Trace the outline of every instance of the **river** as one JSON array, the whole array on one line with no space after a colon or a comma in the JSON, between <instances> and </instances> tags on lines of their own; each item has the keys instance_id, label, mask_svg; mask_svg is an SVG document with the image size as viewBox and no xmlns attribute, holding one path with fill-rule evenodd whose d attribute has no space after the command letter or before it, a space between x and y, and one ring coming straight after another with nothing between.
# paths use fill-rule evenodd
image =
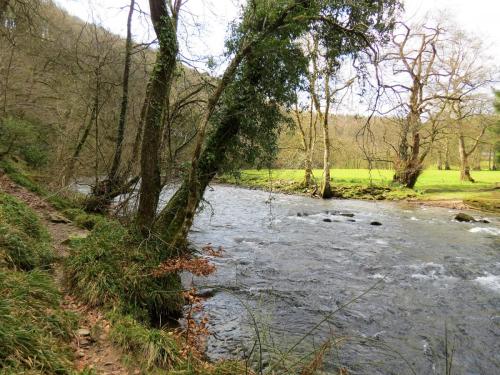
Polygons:
<instances>
[{"instance_id":1,"label":"river","mask_svg":"<svg viewBox=\"0 0 500 375\"><path fill-rule=\"evenodd\" d=\"M208 278L184 278L185 284L214 289L215 295L204 302L204 312L209 315L212 335L208 340L208 355L212 358L240 358L250 352L256 339L257 326L266 365L267 358L278 350L285 351L307 335L294 351L304 353L333 336L339 344L325 355L325 373L338 374L338 367L346 367L351 374L445 374L445 347L453 348L453 374L500 374L500 218L489 215L490 223L460 223L453 220L456 211L441 208L408 206L400 203L347 200L323 200L217 185L206 193L207 205L196 219L189 239L200 247L208 243L225 249L223 257L211 259L217 266L217 272ZM369 225L374 221L381 222L379 226ZM347 307L341 307L354 299ZM319 327L308 334L320 322Z\"/></svg>"}]
</instances>

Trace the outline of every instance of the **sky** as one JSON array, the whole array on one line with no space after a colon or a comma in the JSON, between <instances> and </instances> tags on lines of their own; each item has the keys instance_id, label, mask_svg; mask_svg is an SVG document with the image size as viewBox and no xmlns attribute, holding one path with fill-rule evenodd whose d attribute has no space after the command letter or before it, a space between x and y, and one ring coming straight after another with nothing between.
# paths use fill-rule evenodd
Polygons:
<instances>
[{"instance_id":1,"label":"sky","mask_svg":"<svg viewBox=\"0 0 500 375\"><path fill-rule=\"evenodd\" d=\"M181 52L187 59L196 59L203 56L219 56L223 54L224 48L224 41L230 22L237 18L244 0L185 0L182 15L184 36L187 30L195 32L195 36L191 35L188 42L181 43ZM481 38L490 49L489 53L496 64L500 65L500 27L499 23L500 11L500 0L405 0L405 19L416 20L430 12L436 15L445 15L452 18L465 30ZM126 35L126 22L129 0L55 0L71 14L75 15L86 21L97 20L103 26L117 34ZM134 22L134 37L136 41L144 42L155 39L146 17L149 12L148 0L136 0L138 6L145 14L140 17L137 13Z\"/></svg>"}]
</instances>

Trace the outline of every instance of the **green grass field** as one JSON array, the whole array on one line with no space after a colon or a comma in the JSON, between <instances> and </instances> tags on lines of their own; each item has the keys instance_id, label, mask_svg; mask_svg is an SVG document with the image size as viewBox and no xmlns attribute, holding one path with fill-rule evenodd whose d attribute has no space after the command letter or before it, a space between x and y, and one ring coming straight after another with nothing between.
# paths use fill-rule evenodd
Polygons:
<instances>
[{"instance_id":1,"label":"green grass field","mask_svg":"<svg viewBox=\"0 0 500 375\"><path fill-rule=\"evenodd\" d=\"M473 183L460 181L460 174L459 170L443 171L430 169L423 172L418 181L414 190L402 189L391 185L393 170L343 169L331 169L332 186L351 192L346 197L370 199L364 192L359 193L359 189L370 186L390 188L390 192L384 194L384 199L418 198L424 200L449 200L482 201L481 207L496 211L500 201L500 191L496 188L500 187L500 171L474 171L470 173L477 182ZM303 170L293 169L275 169L273 170L243 170L237 178L230 176L222 176L220 180L227 183L239 184L243 186L261 188L273 188L280 191L295 193L306 192L300 184L303 180L304 174ZM314 170L313 174L319 184L322 176L322 170ZM358 193L352 193L352 189L358 189ZM493 207L488 208L484 205Z\"/></svg>"}]
</instances>

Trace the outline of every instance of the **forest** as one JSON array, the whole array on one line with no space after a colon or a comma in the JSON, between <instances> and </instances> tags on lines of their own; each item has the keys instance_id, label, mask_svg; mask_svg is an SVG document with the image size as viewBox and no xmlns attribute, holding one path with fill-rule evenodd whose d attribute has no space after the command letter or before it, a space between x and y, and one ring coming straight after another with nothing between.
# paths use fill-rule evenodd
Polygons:
<instances>
[{"instance_id":1,"label":"forest","mask_svg":"<svg viewBox=\"0 0 500 375\"><path fill-rule=\"evenodd\" d=\"M192 53L206 30L195 13L208 14L223 24L220 5L206 0L124 0L109 2L34 0L0 0L0 374L431 374L496 374L500 369L498 354L500 271L498 257L500 226L500 71L490 44L438 9L423 16L411 16L404 0L246 0L224 4L238 13L225 27L222 56ZM123 13L122 34L111 29L112 8ZM77 5L87 7L92 18L77 13ZM107 8L107 20L96 15Z\"/></svg>"}]
</instances>

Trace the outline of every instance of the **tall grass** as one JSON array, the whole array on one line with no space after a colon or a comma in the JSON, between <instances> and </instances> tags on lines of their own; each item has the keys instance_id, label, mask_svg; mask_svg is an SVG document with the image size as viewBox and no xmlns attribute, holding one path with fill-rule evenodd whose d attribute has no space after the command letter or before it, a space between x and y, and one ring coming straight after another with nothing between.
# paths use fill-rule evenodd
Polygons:
<instances>
[{"instance_id":1,"label":"tall grass","mask_svg":"<svg viewBox=\"0 0 500 375\"><path fill-rule=\"evenodd\" d=\"M34 212L18 200L0 192L0 373L13 374L31 372L45 374L69 374L72 370L71 351L68 344L75 321L74 317L64 312L60 307L61 297L50 275L47 271L54 259L47 232Z\"/></svg>"}]
</instances>

